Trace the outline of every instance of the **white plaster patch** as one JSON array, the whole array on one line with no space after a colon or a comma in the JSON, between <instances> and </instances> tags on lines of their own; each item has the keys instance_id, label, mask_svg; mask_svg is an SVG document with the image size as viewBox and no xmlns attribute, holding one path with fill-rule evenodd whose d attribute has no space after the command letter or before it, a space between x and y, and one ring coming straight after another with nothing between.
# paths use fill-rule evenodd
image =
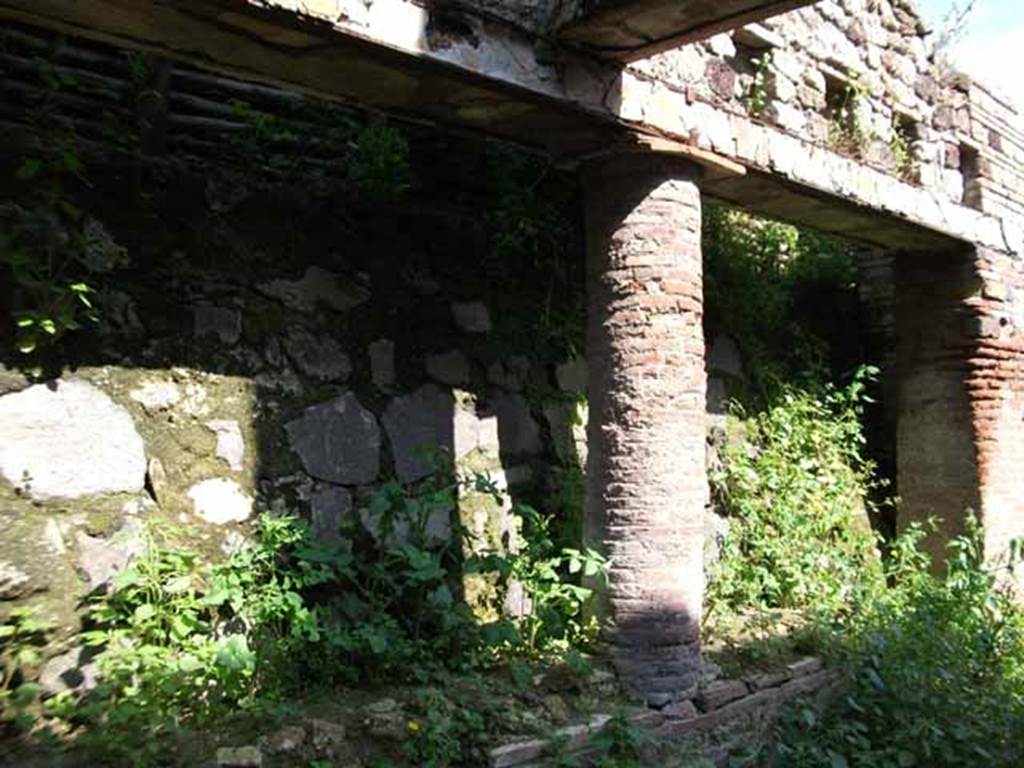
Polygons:
<instances>
[{"instance_id":1,"label":"white plaster patch","mask_svg":"<svg viewBox=\"0 0 1024 768\"><path fill-rule=\"evenodd\" d=\"M201 385L195 382L188 382L185 387L185 391L184 410L190 415L199 417L206 414L209 409L206 403L207 395L206 389Z\"/></svg>"},{"instance_id":2,"label":"white plaster patch","mask_svg":"<svg viewBox=\"0 0 1024 768\"><path fill-rule=\"evenodd\" d=\"M187 494L192 501L194 513L209 523L220 525L232 522L242 522L252 515L253 500L236 482L227 478L212 478L191 486Z\"/></svg>"},{"instance_id":3,"label":"white plaster patch","mask_svg":"<svg viewBox=\"0 0 1024 768\"><path fill-rule=\"evenodd\" d=\"M498 421L496 416L480 416L474 410L459 406L455 411L454 422L454 449L455 457L459 458L477 449L496 457L499 451Z\"/></svg>"},{"instance_id":4,"label":"white plaster patch","mask_svg":"<svg viewBox=\"0 0 1024 768\"><path fill-rule=\"evenodd\" d=\"M245 445L243 436L238 422L233 420L212 420L205 423L208 428L215 433L217 442L216 447L216 455L227 463L230 468L235 471L241 471L244 466Z\"/></svg>"},{"instance_id":5,"label":"white plaster patch","mask_svg":"<svg viewBox=\"0 0 1024 768\"><path fill-rule=\"evenodd\" d=\"M67 549L64 538L59 524L55 518L48 518L43 529L43 541L54 554L63 555L66 553Z\"/></svg>"},{"instance_id":6,"label":"white plaster patch","mask_svg":"<svg viewBox=\"0 0 1024 768\"><path fill-rule=\"evenodd\" d=\"M129 398L141 404L146 413L151 414L171 408L181 400L182 395L177 385L168 381L147 381L129 392Z\"/></svg>"}]
</instances>

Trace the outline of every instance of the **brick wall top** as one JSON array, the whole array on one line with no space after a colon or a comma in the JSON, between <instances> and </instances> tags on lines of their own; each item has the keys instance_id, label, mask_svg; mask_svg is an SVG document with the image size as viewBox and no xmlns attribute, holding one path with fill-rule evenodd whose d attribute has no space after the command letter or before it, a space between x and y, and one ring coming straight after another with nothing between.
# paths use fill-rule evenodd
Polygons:
<instances>
[{"instance_id":1,"label":"brick wall top","mask_svg":"<svg viewBox=\"0 0 1024 768\"><path fill-rule=\"evenodd\" d=\"M961 85L967 91L970 120L969 138L962 138L966 152L974 152L975 184L968 192L971 202L982 210L1004 217L1024 217L1024 121L1019 110L1008 101L994 93L978 82L969 81Z\"/></svg>"}]
</instances>

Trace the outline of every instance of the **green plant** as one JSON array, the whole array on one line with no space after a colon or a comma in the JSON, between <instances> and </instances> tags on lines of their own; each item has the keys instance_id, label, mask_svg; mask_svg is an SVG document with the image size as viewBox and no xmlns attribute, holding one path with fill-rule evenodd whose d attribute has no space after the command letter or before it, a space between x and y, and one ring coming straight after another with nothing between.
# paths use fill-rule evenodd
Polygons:
<instances>
[{"instance_id":1,"label":"green plant","mask_svg":"<svg viewBox=\"0 0 1024 768\"><path fill-rule=\"evenodd\" d=\"M828 127L828 141L830 148L840 153L857 158L861 157L870 137L870 132L864 121L862 114L862 105L867 93L866 87L853 77L844 86L837 97L829 104Z\"/></svg>"},{"instance_id":2,"label":"green plant","mask_svg":"<svg viewBox=\"0 0 1024 768\"><path fill-rule=\"evenodd\" d=\"M898 117L894 115L888 145L894 160L894 170L899 177L908 181L914 181L917 171L917 162L905 127Z\"/></svg>"},{"instance_id":3,"label":"green plant","mask_svg":"<svg viewBox=\"0 0 1024 768\"><path fill-rule=\"evenodd\" d=\"M294 147L300 140L298 132L278 115L255 108L248 102L236 99L231 102L232 114L242 125L241 129L230 136L229 143L237 158L251 170L264 172L276 176L289 177L304 170L300 158L295 156Z\"/></svg>"},{"instance_id":4,"label":"green plant","mask_svg":"<svg viewBox=\"0 0 1024 768\"><path fill-rule=\"evenodd\" d=\"M592 744L599 752L597 763L598 768L641 768L642 764L641 760L643 747L649 742L650 738L643 730L631 722L624 712L620 711L611 718L594 738Z\"/></svg>"},{"instance_id":5,"label":"green plant","mask_svg":"<svg viewBox=\"0 0 1024 768\"><path fill-rule=\"evenodd\" d=\"M129 72L129 78L135 88L140 88L145 85L151 76L153 67L150 57L147 53L140 51L129 51L126 55L126 60Z\"/></svg>"},{"instance_id":6,"label":"green plant","mask_svg":"<svg viewBox=\"0 0 1024 768\"><path fill-rule=\"evenodd\" d=\"M1024 615L1014 595L1000 584L1005 566L994 567L983 560L981 530L972 522L968 534L950 543L945 576L934 576L916 546L924 532L917 528L895 543L886 568L891 587L878 593L857 612L836 627L837 661L847 671L847 691L823 717L805 705L793 708L783 722L773 756L774 764L795 768L836 766L892 768L974 766L1005 768L1022 764L1024 750Z\"/></svg>"},{"instance_id":7,"label":"green plant","mask_svg":"<svg viewBox=\"0 0 1024 768\"><path fill-rule=\"evenodd\" d=\"M710 477L715 495L731 522L712 581L711 603L737 608L750 606L838 610L852 599L852 591L878 563L874 536L868 524L869 492L875 484L872 464L863 457L864 439L860 420L867 382L878 371L863 367L845 389L826 386L819 392L786 390L770 408L744 421L743 437L732 441L726 446L721 470Z\"/></svg>"},{"instance_id":8,"label":"green plant","mask_svg":"<svg viewBox=\"0 0 1024 768\"><path fill-rule=\"evenodd\" d=\"M769 102L769 84L772 74L772 55L770 50L753 60L754 70L752 79L746 97L747 110L752 117L760 117L765 111Z\"/></svg>"},{"instance_id":9,"label":"green plant","mask_svg":"<svg viewBox=\"0 0 1024 768\"><path fill-rule=\"evenodd\" d=\"M842 345L844 329L855 325L857 259L858 251L855 246L805 230L713 205L706 205L703 218L704 280L707 312L706 328L725 332L739 343L749 380L731 393L749 409L760 409L771 403L783 387L813 388L846 372L846 362L833 363L833 349ZM817 308L828 306L824 314Z\"/></svg>"},{"instance_id":10,"label":"green plant","mask_svg":"<svg viewBox=\"0 0 1024 768\"><path fill-rule=\"evenodd\" d=\"M422 689L416 699L417 709L424 714L421 718L409 722L410 739L403 744L403 753L415 765L424 768L455 768L460 765L468 768L484 764L486 760L487 731L485 714L474 709L456 706L447 698L434 689Z\"/></svg>"},{"instance_id":11,"label":"green plant","mask_svg":"<svg viewBox=\"0 0 1024 768\"><path fill-rule=\"evenodd\" d=\"M488 217L493 240L494 273L503 274L516 291L507 291L510 298L514 295L518 306L506 314L517 321L496 327L496 343L511 351L558 363L580 354L584 348L585 325L584 272L581 246L572 225L571 212L576 200L576 187L562 174L557 173L549 162L503 147L497 147L490 153L490 166L496 193ZM522 303L524 294L530 296L530 308L524 310ZM532 318L523 323L523 316Z\"/></svg>"},{"instance_id":12,"label":"green plant","mask_svg":"<svg viewBox=\"0 0 1024 768\"><path fill-rule=\"evenodd\" d=\"M89 612L94 627L83 634L83 640L101 651L102 684L78 703L67 702L56 714L89 725L82 742L121 760L152 759L162 749L159 737L175 733L183 723L200 723L230 712L236 705L251 702L256 660L243 627L228 628L229 604L248 598L239 591L227 591L220 574L201 568L196 553L161 546L150 536L145 552L114 580L112 593L98 599ZM116 732L117 739L106 738Z\"/></svg>"},{"instance_id":13,"label":"green plant","mask_svg":"<svg viewBox=\"0 0 1024 768\"><path fill-rule=\"evenodd\" d=\"M579 762L576 756L572 755L569 750L570 744L570 739L565 733L556 733L548 739L548 743L544 753L545 759L544 764L545 768L579 768Z\"/></svg>"},{"instance_id":14,"label":"green plant","mask_svg":"<svg viewBox=\"0 0 1024 768\"><path fill-rule=\"evenodd\" d=\"M95 276L123 266L127 260L124 250L114 244L101 224L70 202L64 190L68 177L81 178L82 165L72 144L42 156L25 159L15 173L21 191L17 200L0 204L0 265L7 269L13 284L13 316L16 348L25 355L59 339L66 333L98 320L97 292L92 283Z\"/></svg>"},{"instance_id":15,"label":"green plant","mask_svg":"<svg viewBox=\"0 0 1024 768\"><path fill-rule=\"evenodd\" d=\"M27 728L34 718L27 711L36 701L41 689L37 683L31 682L29 672L41 660L37 649L44 645L48 632L53 628L50 622L37 618L37 611L32 608L19 607L12 610L4 623L0 625L0 723L13 722L17 728Z\"/></svg>"},{"instance_id":16,"label":"green plant","mask_svg":"<svg viewBox=\"0 0 1024 768\"><path fill-rule=\"evenodd\" d=\"M463 559L465 533L453 518L459 487L494 488L484 477L458 478L443 467L415 487L386 482L371 496L363 517L348 520L334 536L317 541L301 521L280 511L262 514L252 540L236 548L224 562L206 563L197 553L174 546L175 529L150 531L143 553L115 578L110 593L96 596L89 610L89 628L81 638L98 651L103 682L79 700L66 696L53 701L48 715L68 727L82 727L76 743L114 761L149 763L157 758L167 738L241 712L255 717L273 701L315 686L402 681L423 683L449 669L467 671L473 666L543 653L568 652L572 643L584 640L592 625L581 617L588 592L576 580L599 575L603 560L592 554L556 548L547 533L547 523L533 512L525 544L515 555ZM451 710L440 720L427 701L420 734L412 747L419 765L474 765L482 733L473 711ZM503 585L519 578L534 607L528 614L481 626L461 594L463 568L471 565Z\"/></svg>"},{"instance_id":17,"label":"green plant","mask_svg":"<svg viewBox=\"0 0 1024 768\"><path fill-rule=\"evenodd\" d=\"M409 145L401 131L383 121L370 121L361 128L351 142L348 175L360 193L377 200L395 199L410 187L412 178L409 162Z\"/></svg>"},{"instance_id":18,"label":"green plant","mask_svg":"<svg viewBox=\"0 0 1024 768\"><path fill-rule=\"evenodd\" d=\"M522 545L509 551L485 553L471 558L467 563L468 572L496 573L498 581L498 600L502 602L509 589L515 584L524 591L530 607L526 614L513 623L515 645L530 655L552 651L569 652L592 641L597 627L596 620L586 614L585 607L592 594L592 588L583 585L584 578L593 582L604 578L606 559L594 550L558 546L552 538L549 520L527 505L516 505L515 512L523 522ZM499 624L508 627L509 619L500 619Z\"/></svg>"},{"instance_id":19,"label":"green plant","mask_svg":"<svg viewBox=\"0 0 1024 768\"><path fill-rule=\"evenodd\" d=\"M42 59L37 61L39 76L45 87L39 101L28 113L28 120L43 138L28 149L15 170L11 198L0 203L0 268L8 275L11 286L11 307L15 347L25 355L53 343L69 332L99 320L99 292L95 283L101 276L127 264L127 252L114 242L105 228L73 203L69 187L87 185L74 127L56 113L55 98L60 91L75 86L76 81L53 66L52 62Z\"/></svg>"}]
</instances>

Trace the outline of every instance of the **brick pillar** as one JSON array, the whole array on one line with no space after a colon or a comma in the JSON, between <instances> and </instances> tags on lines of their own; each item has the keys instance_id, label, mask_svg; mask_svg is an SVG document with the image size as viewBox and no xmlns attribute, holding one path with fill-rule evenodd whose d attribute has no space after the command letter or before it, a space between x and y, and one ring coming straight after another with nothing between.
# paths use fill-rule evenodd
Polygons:
<instances>
[{"instance_id":1,"label":"brick pillar","mask_svg":"<svg viewBox=\"0 0 1024 768\"><path fill-rule=\"evenodd\" d=\"M895 260L897 292L897 365L900 384L898 462L899 519L901 528L913 521L940 518L939 534L926 542L935 560L942 559L948 539L964 532L965 512L972 509L983 526L986 557L996 562L1005 555L1011 539L1024 537L1024 326L1024 276L1010 255L978 248L957 256L932 254L899 255Z\"/></svg>"},{"instance_id":2,"label":"brick pillar","mask_svg":"<svg viewBox=\"0 0 1024 768\"><path fill-rule=\"evenodd\" d=\"M702 597L702 517L707 495L705 464L705 386L700 235L701 209L695 167L656 155L622 154L595 161L586 170L589 317L588 340L590 417L585 535L588 545L603 550L611 561L603 607L608 621L605 638L621 679L638 694L656 704L693 695L699 676L699 627Z\"/></svg>"},{"instance_id":3,"label":"brick pillar","mask_svg":"<svg viewBox=\"0 0 1024 768\"><path fill-rule=\"evenodd\" d=\"M986 557L996 562L1006 556L1011 540L1024 537L1024 276L1017 257L979 248L975 256L976 290L968 301L971 314L970 329L974 342L969 362L970 369L967 384L970 397L981 506L980 517L983 526ZM1017 570L1018 584L1024 587L1024 571Z\"/></svg>"},{"instance_id":4,"label":"brick pillar","mask_svg":"<svg viewBox=\"0 0 1024 768\"><path fill-rule=\"evenodd\" d=\"M896 361L899 396L897 452L898 527L903 531L909 524L939 518L939 532L925 541L927 549L937 561L944 555L946 540L963 532L963 521L968 508L980 513L978 474L968 379L971 348L970 315L967 300L977 289L973 266L968 254L914 254L898 254L894 261L896 289Z\"/></svg>"}]
</instances>

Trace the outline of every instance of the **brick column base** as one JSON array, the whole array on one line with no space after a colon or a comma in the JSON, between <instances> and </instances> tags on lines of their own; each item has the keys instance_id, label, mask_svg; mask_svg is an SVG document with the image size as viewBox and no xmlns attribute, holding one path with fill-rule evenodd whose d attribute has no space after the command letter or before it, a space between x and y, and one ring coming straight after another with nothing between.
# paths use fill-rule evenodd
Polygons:
<instances>
[{"instance_id":1,"label":"brick column base","mask_svg":"<svg viewBox=\"0 0 1024 768\"><path fill-rule=\"evenodd\" d=\"M622 682L655 705L695 694L700 671L699 634L702 597L702 517L707 495L705 464L705 378L702 321L701 206L695 168L657 155L623 154L593 162L586 170L589 311L588 342L590 412L585 535L588 545L603 550L611 562L603 606L607 621L605 637Z\"/></svg>"}]
</instances>

